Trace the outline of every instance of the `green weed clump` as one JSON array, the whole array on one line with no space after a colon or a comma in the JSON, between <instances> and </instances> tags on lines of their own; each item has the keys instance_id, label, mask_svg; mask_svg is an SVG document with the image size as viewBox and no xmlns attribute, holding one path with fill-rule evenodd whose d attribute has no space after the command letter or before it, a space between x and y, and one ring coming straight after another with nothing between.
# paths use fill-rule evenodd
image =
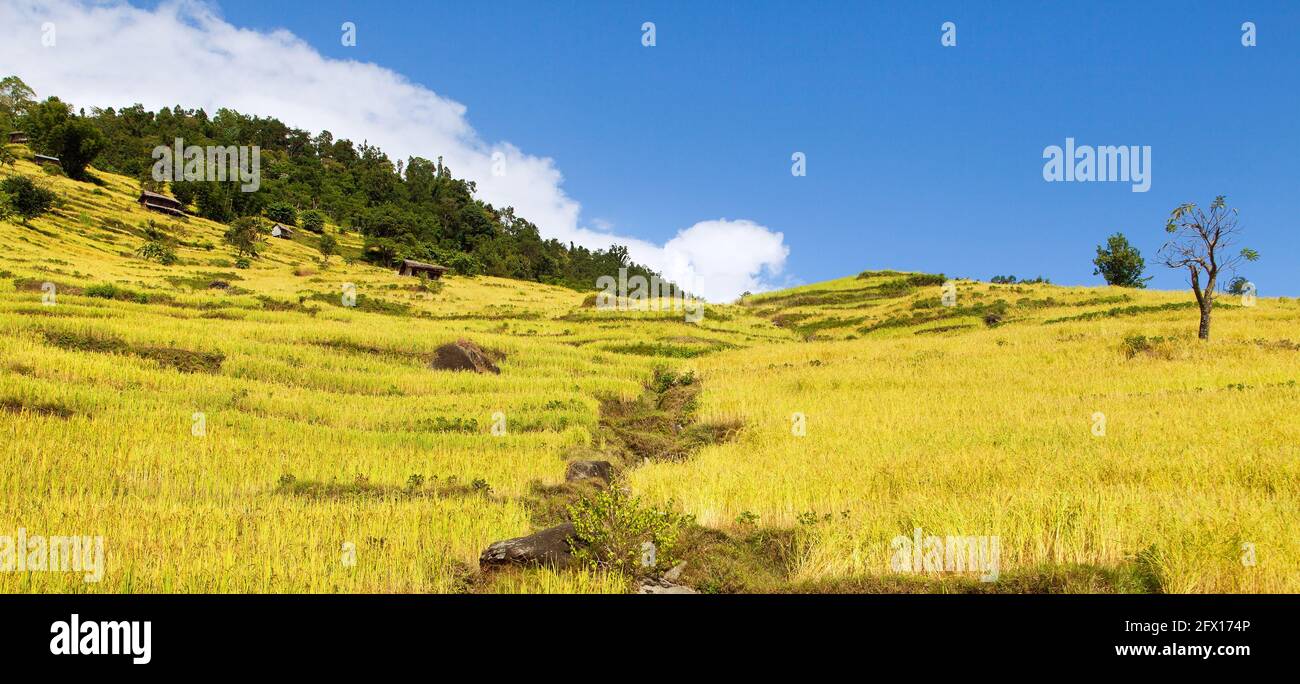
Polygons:
<instances>
[{"instance_id":1,"label":"green weed clump","mask_svg":"<svg viewBox=\"0 0 1300 684\"><path fill-rule=\"evenodd\" d=\"M659 569L671 567L676 561L674 554L682 529L691 521L689 517L643 505L640 498L615 486L581 498L568 509L575 528L576 542L571 542L574 555L578 561L591 567L613 571L630 578L646 576Z\"/></svg>"}]
</instances>

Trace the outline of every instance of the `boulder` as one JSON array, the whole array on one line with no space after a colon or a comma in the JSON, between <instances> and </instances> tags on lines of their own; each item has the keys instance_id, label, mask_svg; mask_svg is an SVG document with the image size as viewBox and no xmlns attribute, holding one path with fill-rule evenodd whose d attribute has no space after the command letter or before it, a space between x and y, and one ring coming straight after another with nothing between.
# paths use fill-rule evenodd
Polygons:
<instances>
[{"instance_id":1,"label":"boulder","mask_svg":"<svg viewBox=\"0 0 1300 684\"><path fill-rule=\"evenodd\" d=\"M494 542L481 554L479 562L480 568L484 570L509 565L543 565L559 568L567 567L572 561L570 539L575 538L575 529L573 523L565 523L554 527L544 529L531 535Z\"/></svg>"},{"instance_id":2,"label":"boulder","mask_svg":"<svg viewBox=\"0 0 1300 684\"><path fill-rule=\"evenodd\" d=\"M607 483L612 480L612 466L609 461L589 460L576 460L568 463L565 475L566 481L573 482L599 478Z\"/></svg>"},{"instance_id":3,"label":"boulder","mask_svg":"<svg viewBox=\"0 0 1300 684\"><path fill-rule=\"evenodd\" d=\"M638 594L698 594L698 592L688 586L676 584L665 579L644 579L641 583L638 589Z\"/></svg>"},{"instance_id":4,"label":"boulder","mask_svg":"<svg viewBox=\"0 0 1300 684\"><path fill-rule=\"evenodd\" d=\"M467 340L462 339L454 343L448 343L437 348L435 357L431 366L436 369L462 371L466 370L481 373L488 373L499 374L500 370L493 362L489 354L476 344Z\"/></svg>"}]
</instances>

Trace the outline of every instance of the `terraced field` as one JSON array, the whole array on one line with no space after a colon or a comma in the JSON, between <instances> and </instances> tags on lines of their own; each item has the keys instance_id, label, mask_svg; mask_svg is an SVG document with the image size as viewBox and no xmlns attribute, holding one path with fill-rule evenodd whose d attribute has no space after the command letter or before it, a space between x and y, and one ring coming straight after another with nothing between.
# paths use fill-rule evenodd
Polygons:
<instances>
[{"instance_id":1,"label":"terraced field","mask_svg":"<svg viewBox=\"0 0 1300 684\"><path fill-rule=\"evenodd\" d=\"M582 453L621 454L622 484L659 506L695 517L682 546L683 582L702 591L1300 591L1299 466L1300 305L1264 298L1254 306L1220 305L1213 342L1196 342L1190 293L955 282L955 306L944 305L942 276L881 271L711 306L697 325L672 312L598 310L587 293L507 279L450 277L431 284L357 262L360 238L340 234L342 258L323 268L312 233L270 241L249 269L237 268L219 225L197 218L169 219L139 208L135 181L99 172L100 187L49 175L62 206L26 225L0 221L0 528L104 536L108 563L102 583L65 573L0 572L0 592L622 592L628 579L601 569L478 571L478 555L491 542L532 532L558 515L547 496L563 489L566 461ZM919 528L940 535L997 535L1002 541L1002 577L991 584L954 573L900 574L891 568L891 540ZM617 423L610 412L646 394L657 367L698 377L667 437ZM494 353L500 375L431 369L437 347L463 338ZM176 239L177 263L167 266L135 256L151 220ZM701 436L685 449L645 449L643 443L687 435ZM0 174L45 175L26 158ZM1243 544L1254 550L1255 564L1242 563Z\"/></svg>"}]
</instances>

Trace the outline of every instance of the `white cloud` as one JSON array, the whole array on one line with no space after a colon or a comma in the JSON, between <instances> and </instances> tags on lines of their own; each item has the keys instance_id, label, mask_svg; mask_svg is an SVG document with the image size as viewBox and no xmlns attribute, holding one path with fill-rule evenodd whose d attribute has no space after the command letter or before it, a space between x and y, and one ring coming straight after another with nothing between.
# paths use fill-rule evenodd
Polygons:
<instances>
[{"instance_id":1,"label":"white cloud","mask_svg":"<svg viewBox=\"0 0 1300 684\"><path fill-rule=\"evenodd\" d=\"M481 197L497 206L514 206L518 214L536 223L544 235L598 249L615 242L627 245L633 259L663 271L666 276L695 284L694 291L712 300L730 299L744 290L761 291L781 272L788 252L781 234L749 221L710 220L694 224L661 246L641 240L581 225L581 205L562 190L563 176L551 159L529 155L510 143L484 141L469 124L465 106L378 65L327 58L288 31L262 32L234 27L205 3L181 0L148 11L119 2L99 3L80 0L7 0L0 5L0 72L18 74L42 97L53 94L80 107L119 107L139 102L152 111L177 104L214 111L218 106L275 118L310 131L330 130L336 137L377 145L395 159L413 155L434 158L441 155L455 173L477 182ZM40 39L44 22L54 23L56 44L45 48ZM505 174L492 174L494 152L504 156Z\"/></svg>"}]
</instances>

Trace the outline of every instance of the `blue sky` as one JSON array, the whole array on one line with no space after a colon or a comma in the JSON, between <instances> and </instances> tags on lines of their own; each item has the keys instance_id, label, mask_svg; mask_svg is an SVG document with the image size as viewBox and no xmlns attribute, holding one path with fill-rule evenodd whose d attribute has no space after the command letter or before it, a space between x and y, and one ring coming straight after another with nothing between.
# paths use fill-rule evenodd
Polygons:
<instances>
[{"instance_id":1,"label":"blue sky","mask_svg":"<svg viewBox=\"0 0 1300 684\"><path fill-rule=\"evenodd\" d=\"M1297 226L1300 203L1300 3L1144 3L404 2L222 0L219 11L229 24L261 30L285 28L329 57L377 63L467 107L466 119L480 135L553 160L586 225L609 223L615 232L661 243L705 218L747 219L782 233L791 253L775 283L820 281L875 268L922 270L984 279L996 274L1043 275L1063 284L1097 284L1090 260L1107 235L1120 230L1144 251L1155 288L1182 288L1185 276L1155 264L1168 211L1181 202L1207 203L1220 193L1240 209L1245 241L1264 257L1244 271L1263 295L1300 295ZM1047 183L1042 179L1043 149L1071 137L1080 144L1152 146L1151 191L1134 194L1127 183ZM340 45L342 21L357 23L357 47ZM957 47L940 46L942 22L957 24ZM807 177L791 176L791 153L807 154ZM1242 22L1256 23L1258 46L1241 46ZM642 22L656 23L656 47L641 46Z\"/></svg>"}]
</instances>

